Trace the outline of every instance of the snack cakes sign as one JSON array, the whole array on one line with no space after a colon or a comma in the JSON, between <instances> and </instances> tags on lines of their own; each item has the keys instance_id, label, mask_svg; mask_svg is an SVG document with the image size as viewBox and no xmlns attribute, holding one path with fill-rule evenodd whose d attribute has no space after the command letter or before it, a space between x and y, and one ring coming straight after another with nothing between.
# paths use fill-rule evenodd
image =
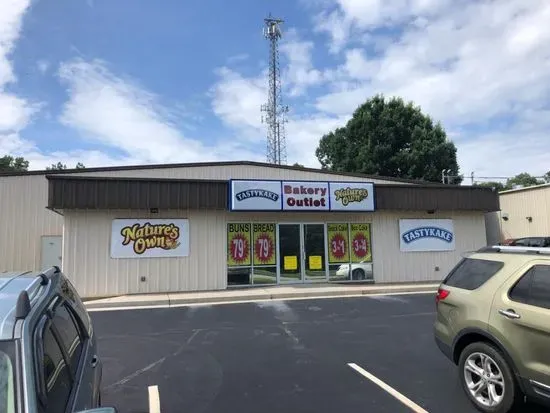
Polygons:
<instances>
[{"instance_id":1,"label":"snack cakes sign","mask_svg":"<svg viewBox=\"0 0 550 413\"><path fill-rule=\"evenodd\" d=\"M184 219L151 219L147 220L133 219L115 219L112 223L111 246L111 258L146 258L181 257L189 255L189 231L188 220Z\"/></svg>"},{"instance_id":2,"label":"snack cakes sign","mask_svg":"<svg viewBox=\"0 0 550 413\"><path fill-rule=\"evenodd\" d=\"M453 222L451 219L401 219L399 222L400 238L400 250L404 252L431 251L453 251L455 248L455 238Z\"/></svg>"},{"instance_id":3,"label":"snack cakes sign","mask_svg":"<svg viewBox=\"0 0 550 413\"><path fill-rule=\"evenodd\" d=\"M347 212L354 211L363 212L374 211L374 187L373 183L355 182L291 181L231 180L230 185L230 210L235 211L343 211Z\"/></svg>"}]
</instances>

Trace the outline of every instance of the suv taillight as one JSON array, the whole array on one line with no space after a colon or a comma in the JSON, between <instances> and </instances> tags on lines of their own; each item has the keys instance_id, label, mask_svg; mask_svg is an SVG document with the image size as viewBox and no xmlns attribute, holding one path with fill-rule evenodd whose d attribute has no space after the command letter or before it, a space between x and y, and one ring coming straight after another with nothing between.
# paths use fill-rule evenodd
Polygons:
<instances>
[{"instance_id":1,"label":"suv taillight","mask_svg":"<svg viewBox=\"0 0 550 413\"><path fill-rule=\"evenodd\" d=\"M436 299L436 304L444 300L449 296L450 293L451 292L442 288L439 288L437 292Z\"/></svg>"}]
</instances>

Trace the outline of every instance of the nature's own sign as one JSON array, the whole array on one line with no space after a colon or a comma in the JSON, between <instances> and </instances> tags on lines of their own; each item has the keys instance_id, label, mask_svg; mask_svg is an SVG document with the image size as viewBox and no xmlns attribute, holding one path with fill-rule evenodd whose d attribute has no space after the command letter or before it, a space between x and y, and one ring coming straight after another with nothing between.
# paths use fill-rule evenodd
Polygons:
<instances>
[{"instance_id":1,"label":"nature's own sign","mask_svg":"<svg viewBox=\"0 0 550 413\"><path fill-rule=\"evenodd\" d=\"M287 181L231 180L230 185L229 203L231 211L359 211L363 212L374 211L374 184L366 182L338 182L316 181Z\"/></svg>"},{"instance_id":2,"label":"nature's own sign","mask_svg":"<svg viewBox=\"0 0 550 413\"><path fill-rule=\"evenodd\" d=\"M131 258L176 257L188 256L189 252L189 233L188 220L184 219L117 219L112 221L111 248L111 258Z\"/></svg>"},{"instance_id":3,"label":"nature's own sign","mask_svg":"<svg viewBox=\"0 0 550 413\"><path fill-rule=\"evenodd\" d=\"M399 222L400 238L400 249L405 252L422 251L451 251L455 249L455 238L453 222L451 219L401 219Z\"/></svg>"}]
</instances>

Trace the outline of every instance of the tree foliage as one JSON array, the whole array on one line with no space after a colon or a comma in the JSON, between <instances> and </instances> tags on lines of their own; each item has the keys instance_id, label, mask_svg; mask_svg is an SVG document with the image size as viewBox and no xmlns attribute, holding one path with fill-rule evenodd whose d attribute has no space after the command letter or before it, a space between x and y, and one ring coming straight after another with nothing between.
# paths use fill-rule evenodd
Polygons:
<instances>
[{"instance_id":1,"label":"tree foliage","mask_svg":"<svg viewBox=\"0 0 550 413\"><path fill-rule=\"evenodd\" d=\"M63 170L67 169L67 166L61 162L56 163L58 164L53 164L49 167L46 168L46 170ZM75 167L75 169L83 169L86 167L80 162L78 162Z\"/></svg>"},{"instance_id":2,"label":"tree foliage","mask_svg":"<svg viewBox=\"0 0 550 413\"><path fill-rule=\"evenodd\" d=\"M539 185L545 182L529 174L524 172L517 175L512 178L508 179L506 183L506 189L512 189L517 186L526 187Z\"/></svg>"},{"instance_id":3,"label":"tree foliage","mask_svg":"<svg viewBox=\"0 0 550 413\"><path fill-rule=\"evenodd\" d=\"M10 155L6 155L0 158L0 172L22 172L27 171L29 166L29 162L22 157L14 157Z\"/></svg>"},{"instance_id":4,"label":"tree foliage","mask_svg":"<svg viewBox=\"0 0 550 413\"><path fill-rule=\"evenodd\" d=\"M494 189L500 192L506 189L505 184L501 183L503 182L490 181L486 181L488 182L475 183L474 186L486 187L491 188L496 188Z\"/></svg>"},{"instance_id":5,"label":"tree foliage","mask_svg":"<svg viewBox=\"0 0 550 413\"><path fill-rule=\"evenodd\" d=\"M351 172L441 182L443 170L449 170L450 182L458 185L462 180L457 161L455 145L447 139L446 134L441 124L435 123L416 106L412 102L406 103L400 98L387 99L382 95L376 95L357 108L352 118L346 125L328 133L321 138L316 154L323 168L344 172Z\"/></svg>"},{"instance_id":6,"label":"tree foliage","mask_svg":"<svg viewBox=\"0 0 550 413\"><path fill-rule=\"evenodd\" d=\"M540 179L527 173L521 173L511 178L507 179L505 183L489 181L485 182L481 182L475 183L475 186L490 187L494 188L499 191L515 189L513 188L518 187L525 187L541 185L546 183L550 183L550 171L549 171Z\"/></svg>"}]
</instances>

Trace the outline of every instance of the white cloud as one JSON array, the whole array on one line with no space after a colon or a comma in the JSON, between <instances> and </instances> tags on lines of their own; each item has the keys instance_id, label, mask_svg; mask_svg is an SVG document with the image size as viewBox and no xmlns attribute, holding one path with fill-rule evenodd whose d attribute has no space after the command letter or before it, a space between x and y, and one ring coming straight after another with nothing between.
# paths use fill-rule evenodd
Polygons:
<instances>
[{"instance_id":1,"label":"white cloud","mask_svg":"<svg viewBox=\"0 0 550 413\"><path fill-rule=\"evenodd\" d=\"M312 58L312 50L314 46L314 42L300 40L296 32L291 30L288 34L290 40L283 42L280 49L283 56L285 56L288 62L283 74L284 83L285 89L288 89L290 96L297 96L302 94L306 91L308 87L313 86L320 83L324 80L322 72L313 67Z\"/></svg>"},{"instance_id":2,"label":"white cloud","mask_svg":"<svg viewBox=\"0 0 550 413\"><path fill-rule=\"evenodd\" d=\"M268 78L262 75L252 78L246 78L232 70L225 68L216 71L220 79L213 88L212 95L212 106L214 113L242 139L246 139L250 142L261 143L262 152L249 153L249 159L265 160L266 125L261 123L261 117L260 106L267 100L267 92L265 85ZM289 123L285 125L287 138L287 157L290 164L298 162L307 166L319 166L314 153L320 136L346 121L345 117L318 114L312 115L294 115L291 110L289 117Z\"/></svg>"},{"instance_id":3,"label":"white cloud","mask_svg":"<svg viewBox=\"0 0 550 413\"><path fill-rule=\"evenodd\" d=\"M50 67L50 63L48 61L44 60L39 60L37 63L38 70L43 74L45 74L49 68Z\"/></svg>"},{"instance_id":4,"label":"white cloud","mask_svg":"<svg viewBox=\"0 0 550 413\"><path fill-rule=\"evenodd\" d=\"M59 73L61 79L68 87L69 100L65 104L61 118L62 123L76 130L82 136L93 142L109 146L126 154L127 158L143 163L191 162L211 160L234 159L250 154L247 148L239 140L226 143L222 140L209 145L201 141L184 136L172 121L182 110L177 108L173 111L163 106L156 95L139 86L136 82L116 76L108 70L104 62L98 61L87 62L80 58L61 65Z\"/></svg>"},{"instance_id":5,"label":"white cloud","mask_svg":"<svg viewBox=\"0 0 550 413\"><path fill-rule=\"evenodd\" d=\"M488 175L510 175L525 171L541 174L550 168L547 132L550 126L546 109L550 98L550 14L550 3L544 0L465 1L460 3L447 0L319 0L314 4L308 3L309 9L315 10L313 21L316 30L329 32L331 52L344 52L332 57L341 61L336 66L320 68L312 64L311 51L315 45L310 41L291 37L288 50L297 58L288 60L288 66L283 67L283 84L290 84L290 101L302 91L300 113L309 113L299 117L291 114L287 127L289 160L318 166L314 153L319 137L338 126L343 126L357 106L376 93L400 96L421 106L424 111L442 122L457 145L461 172ZM250 119L257 119L256 111L248 111L239 102L240 96L246 96L248 89L241 87L252 81L233 71L229 82L235 88L227 95L233 95L233 104L226 104L222 119L231 119L228 125L237 128L251 123ZM256 103L262 102L263 89L259 86L254 93ZM327 92L312 91L311 86L322 86Z\"/></svg>"},{"instance_id":6,"label":"white cloud","mask_svg":"<svg viewBox=\"0 0 550 413\"><path fill-rule=\"evenodd\" d=\"M322 2L318 4L322 9L315 18L316 25L315 30L319 32L326 32L330 38L330 50L334 53L338 52L356 35L362 31L383 27L392 27L412 20L417 21L426 17L437 15L450 4L452 0L336 0L332 2Z\"/></svg>"},{"instance_id":7,"label":"white cloud","mask_svg":"<svg viewBox=\"0 0 550 413\"><path fill-rule=\"evenodd\" d=\"M246 78L234 71L226 67L215 70L219 80L213 87L211 91L213 112L222 119L226 125L240 129L247 129L248 134L253 134L262 128L261 115L261 106L267 102L267 76L260 75L253 78Z\"/></svg>"}]
</instances>

